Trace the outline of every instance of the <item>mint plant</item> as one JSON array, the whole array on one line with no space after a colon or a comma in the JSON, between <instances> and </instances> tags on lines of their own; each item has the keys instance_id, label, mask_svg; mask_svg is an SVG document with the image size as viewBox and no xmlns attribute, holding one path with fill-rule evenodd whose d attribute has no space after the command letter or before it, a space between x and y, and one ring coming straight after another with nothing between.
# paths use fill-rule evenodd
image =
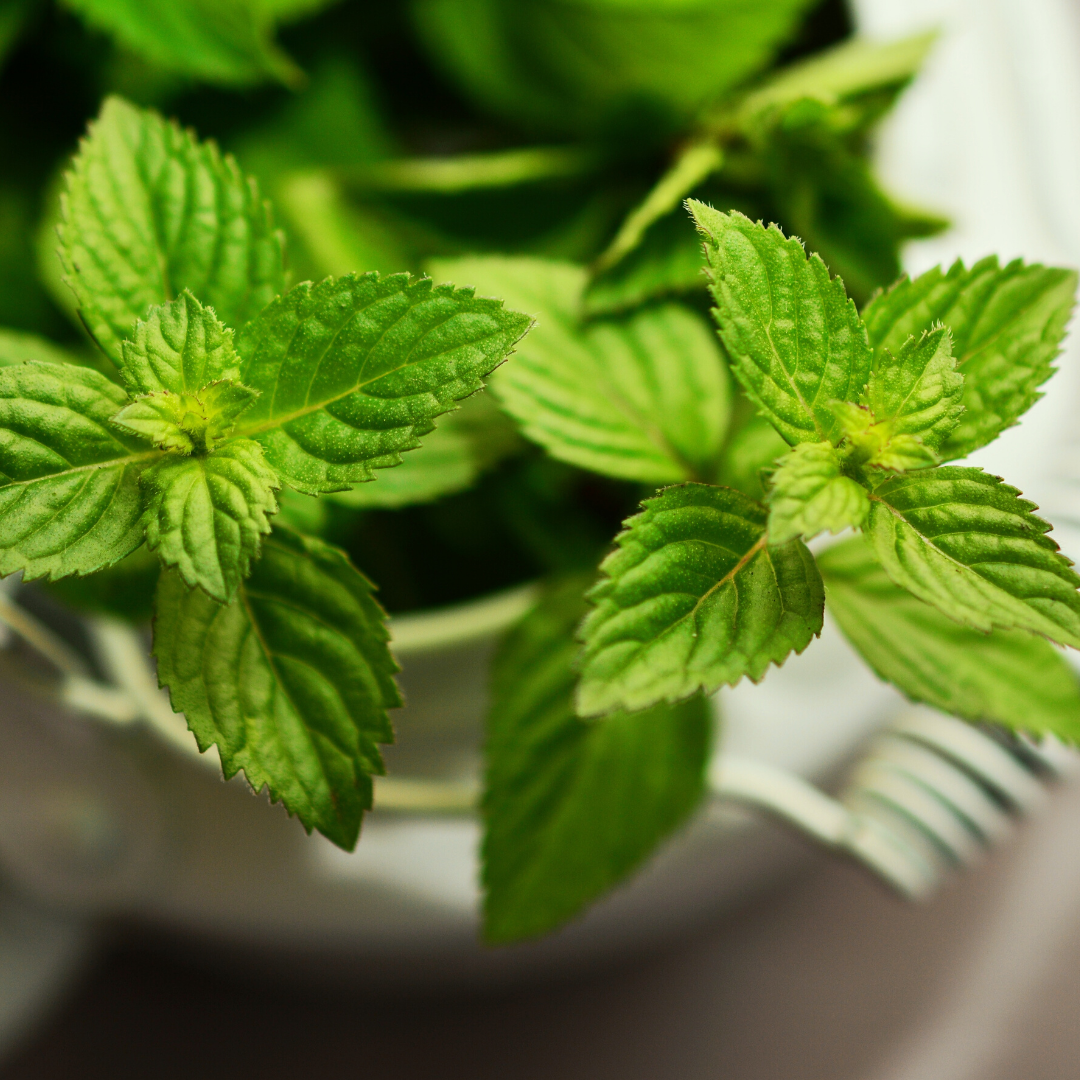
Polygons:
<instances>
[{"instance_id":1,"label":"mint plant","mask_svg":"<svg viewBox=\"0 0 1080 1080\"><path fill-rule=\"evenodd\" d=\"M91 574L124 560L144 541L167 569L157 590L154 648L160 676L203 748L217 744L227 777L243 769L249 781L340 845L352 847L371 799L371 774L382 770L378 743L393 739L386 710L400 703L382 612L367 581L339 550L280 526L270 535L282 486L310 494L340 490L398 462L457 400L476 391L528 327L531 320L463 290L397 276L353 275L283 291L282 244L255 186L215 150L151 113L111 98L91 129L68 175L60 234L63 260L82 319L118 380L91 368L33 360L0 369L5 484L0 490L0 570L29 579ZM203 306L193 288L218 306Z\"/></svg>"},{"instance_id":2,"label":"mint plant","mask_svg":"<svg viewBox=\"0 0 1080 1080\"><path fill-rule=\"evenodd\" d=\"M498 942L533 935L563 922L642 859L698 799L710 742L686 738L689 705L745 677L758 681L821 633L825 602L847 637L875 672L911 698L965 718L1075 741L1080 737L1080 688L1057 645L1080 646L1080 579L1020 492L979 468L946 464L994 440L1038 398L1074 306L1075 271L988 260L904 279L874 296L861 313L821 259L779 229L692 200L687 203L702 240L719 346L700 337L684 309L651 308L614 326L582 325L573 351L562 343L580 282L567 268L491 259L439 265L539 315L515 362L495 374L490 387L524 431L554 454L645 483L681 480L649 496L626 522L582 605L577 590L557 587L510 637L498 659L488 748L486 865L488 935ZM720 483L731 446L731 398L724 369L732 372L746 400L783 440L764 444L762 498ZM807 541L851 530L859 534L812 555ZM557 634L563 651L535 644ZM639 344L645 325L654 329L647 348ZM569 646L569 625L576 624L577 651Z\"/></svg>"},{"instance_id":3,"label":"mint plant","mask_svg":"<svg viewBox=\"0 0 1080 1080\"><path fill-rule=\"evenodd\" d=\"M900 244L947 224L888 196L870 167L870 138L934 44L932 34L889 43L850 38L841 4L761 0L752 15L720 1L417 0L380 9L322 0L66 0L59 8L41 0L0 12L0 94L8 94L0 148L0 575L16 573L77 608L152 623L158 676L203 748L341 847L354 846L401 700L385 612L436 607L537 580L540 599L502 643L493 665L483 790L485 937L504 943L555 929L631 874L699 805L714 737L713 693L804 651L821 630L824 605L874 671L909 697L969 720L1077 740L1080 692L1057 644L1079 644L1078 578L1018 491L961 461L1021 418L1050 376L1073 304L1076 276L1068 270L986 259L909 279L900 275ZM180 115L232 152L162 116ZM40 102L41 121L25 124L25 100Z\"/></svg>"}]
</instances>

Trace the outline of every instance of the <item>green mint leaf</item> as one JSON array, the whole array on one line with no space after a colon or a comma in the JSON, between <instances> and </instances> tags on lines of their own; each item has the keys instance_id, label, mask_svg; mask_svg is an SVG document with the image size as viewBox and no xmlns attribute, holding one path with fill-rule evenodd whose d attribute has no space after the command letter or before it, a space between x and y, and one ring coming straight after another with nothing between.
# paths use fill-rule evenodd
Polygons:
<instances>
[{"instance_id":1,"label":"green mint leaf","mask_svg":"<svg viewBox=\"0 0 1080 1080\"><path fill-rule=\"evenodd\" d=\"M843 475L841 458L829 442L799 444L781 459L773 475L769 504L768 532L771 544L781 544L798 537L808 540L822 532L838 533L849 527L861 527L869 511L869 500L866 490L854 480Z\"/></svg>"},{"instance_id":2,"label":"green mint leaf","mask_svg":"<svg viewBox=\"0 0 1080 1080\"><path fill-rule=\"evenodd\" d=\"M195 392L210 383L225 379L235 381L239 374L240 361L233 344L233 332L227 328L186 289L177 299L155 307L136 323L130 338L122 343L121 379L133 395L167 391L177 394Z\"/></svg>"},{"instance_id":3,"label":"green mint leaf","mask_svg":"<svg viewBox=\"0 0 1080 1080\"><path fill-rule=\"evenodd\" d=\"M256 400L257 392L238 383L224 380L207 385L195 393L176 394L168 390L141 396L126 406L113 418L113 422L126 431L151 441L161 449L183 454L212 451L216 445L230 434L238 418Z\"/></svg>"},{"instance_id":4,"label":"green mint leaf","mask_svg":"<svg viewBox=\"0 0 1080 1080\"><path fill-rule=\"evenodd\" d=\"M183 713L202 750L217 744L226 778L242 769L254 791L265 787L310 829L316 829L344 849L355 847L363 812L372 804L371 774L384 771L377 744L393 741L387 710L402 704L393 677L397 668L388 648L384 613L372 596L372 587L340 551L317 540L280 530L263 542L263 555L231 604L222 607L200 590L189 590L177 574L163 573L157 593L154 647L160 682L169 688L174 709Z\"/></svg>"},{"instance_id":5,"label":"green mint leaf","mask_svg":"<svg viewBox=\"0 0 1080 1080\"><path fill-rule=\"evenodd\" d=\"M123 364L121 344L150 309L190 289L229 326L242 326L284 289L283 242L253 181L243 176L231 158L223 158L212 143L199 143L192 133L114 96L106 101L68 172L59 230L61 259L85 324L106 354L120 368Z\"/></svg>"},{"instance_id":6,"label":"green mint leaf","mask_svg":"<svg viewBox=\"0 0 1080 1080\"><path fill-rule=\"evenodd\" d=\"M122 559L142 542L139 472L157 454L134 448L111 428L110 419L127 398L122 389L94 370L75 365L31 362L0 368L0 576L22 569L27 579L91 573Z\"/></svg>"},{"instance_id":7,"label":"green mint leaf","mask_svg":"<svg viewBox=\"0 0 1080 1080\"><path fill-rule=\"evenodd\" d=\"M303 81L302 73L272 40L279 4L265 0L66 0L67 5L79 14L88 24L111 35L123 46L170 71L223 85L248 85L273 78L294 86Z\"/></svg>"},{"instance_id":8,"label":"green mint leaf","mask_svg":"<svg viewBox=\"0 0 1080 1080\"><path fill-rule=\"evenodd\" d=\"M434 426L434 418L483 386L483 379L505 360L532 322L529 317L504 308L501 301L476 297L472 291L399 274L381 279L376 272L299 285L267 307L236 336L243 383L261 394L235 430L262 443L268 463L284 482L307 494L338 490L374 478L373 469L399 464L401 451L413 449Z\"/></svg>"},{"instance_id":9,"label":"green mint leaf","mask_svg":"<svg viewBox=\"0 0 1080 1080\"><path fill-rule=\"evenodd\" d=\"M1075 271L1014 261L1002 268L995 257L984 258L969 269L959 260L945 274L937 267L912 281L905 278L870 302L862 314L876 355L887 349L898 352L910 336L917 337L940 322L951 328L957 371L964 375L963 416L940 450L946 460L964 457L991 441L1012 424L1041 396L1038 389L1050 375L1075 301L1077 278Z\"/></svg>"},{"instance_id":10,"label":"green mint leaf","mask_svg":"<svg viewBox=\"0 0 1080 1080\"><path fill-rule=\"evenodd\" d=\"M582 324L580 319L586 271L570 264L527 258L488 257L437 262L433 267L440 277L452 274L537 317L537 325L523 342L514 361L495 376L490 387L507 411L518 421L524 434L557 458L606 475L656 484L690 478L712 478L729 414L729 389L719 351L706 323L694 313L673 303L647 309L627 319Z\"/></svg>"},{"instance_id":11,"label":"green mint leaf","mask_svg":"<svg viewBox=\"0 0 1080 1080\"><path fill-rule=\"evenodd\" d=\"M931 451L938 451L957 424L963 409L961 402L964 379L956 370L956 363L951 350L951 337L947 328L939 327L915 339L908 339L895 355L886 349L877 354L864 399L878 423L888 423L892 434L917 436Z\"/></svg>"},{"instance_id":12,"label":"green mint leaf","mask_svg":"<svg viewBox=\"0 0 1080 1080\"><path fill-rule=\"evenodd\" d=\"M1051 732L1074 743L1080 740L1080 684L1060 651L1042 638L1023 631L996 630L986 634L961 625L892 583L863 537L856 537L831 547L817 558L825 584L828 608L849 640L880 677L893 684L911 699L973 721L992 721L1018 730L1040 734Z\"/></svg>"},{"instance_id":13,"label":"green mint leaf","mask_svg":"<svg viewBox=\"0 0 1080 1080\"><path fill-rule=\"evenodd\" d=\"M861 320L840 279L833 279L817 254L808 257L797 238L786 238L776 226L765 228L735 211L725 214L693 199L686 203L704 239L707 270L719 331L733 369L750 398L790 444L837 439L837 421L828 404L833 400L854 401L860 396L870 375L872 355Z\"/></svg>"},{"instance_id":14,"label":"green mint leaf","mask_svg":"<svg viewBox=\"0 0 1080 1080\"><path fill-rule=\"evenodd\" d=\"M586 581L575 578L546 594L538 605L504 640L493 664L493 699L487 722L483 860L484 934L489 941L503 943L537 936L565 922L639 866L664 838L686 821L702 799L710 742L709 708L701 697L674 707L660 705L644 712L614 714L597 723L576 717L573 700L576 651L572 630L584 612L582 593Z\"/></svg>"},{"instance_id":15,"label":"green mint leaf","mask_svg":"<svg viewBox=\"0 0 1080 1080\"><path fill-rule=\"evenodd\" d=\"M739 109L740 119L744 127L751 127L761 116L808 98L831 105L906 85L920 69L937 35L932 32L887 42L878 42L861 38L854 38L800 62L784 67L745 98Z\"/></svg>"},{"instance_id":16,"label":"green mint leaf","mask_svg":"<svg viewBox=\"0 0 1080 1080\"><path fill-rule=\"evenodd\" d=\"M459 408L441 417L434 431L425 437L422 448L405 454L401 465L381 471L377 483L362 484L348 491L328 494L327 499L354 509L373 507L391 508L428 502L472 487L479 476L522 445L513 421L498 410L491 395L484 393L466 399Z\"/></svg>"},{"instance_id":17,"label":"green mint leaf","mask_svg":"<svg viewBox=\"0 0 1080 1080\"><path fill-rule=\"evenodd\" d=\"M578 696L578 713L587 717L619 709L640 710L663 700L678 701L702 689L707 693L747 676L758 682L772 663L781 664L792 651L801 652L821 630L823 603L822 583L809 551L798 539L777 545L767 545L765 508L734 489L688 484L668 489L643 503L644 511L629 520L616 541L618 548L600 565L605 577L589 594L596 607L582 624L581 637L585 645Z\"/></svg>"},{"instance_id":18,"label":"green mint leaf","mask_svg":"<svg viewBox=\"0 0 1080 1080\"><path fill-rule=\"evenodd\" d=\"M248 439L233 439L208 454L190 457L169 454L145 470L140 478L146 502L144 519L147 543L167 567L175 567L188 587L199 587L219 603L229 603L259 553L261 537L270 533L269 517L278 511L275 491L281 486L275 473L264 463L261 446Z\"/></svg>"},{"instance_id":19,"label":"green mint leaf","mask_svg":"<svg viewBox=\"0 0 1080 1080\"><path fill-rule=\"evenodd\" d=\"M891 580L958 622L984 632L993 628L1029 630L1064 644L1080 647L1080 578L1046 533L1051 527L1031 512L1037 507L999 479L976 468L946 466L889 480L874 491L866 533Z\"/></svg>"},{"instance_id":20,"label":"green mint leaf","mask_svg":"<svg viewBox=\"0 0 1080 1080\"><path fill-rule=\"evenodd\" d=\"M889 349L879 351L861 406L850 402L833 402L832 409L844 435L849 459L851 463L900 472L932 467L940 462L939 452L962 415L963 376L956 372L948 328L938 327L918 338L908 338L895 357Z\"/></svg>"}]
</instances>

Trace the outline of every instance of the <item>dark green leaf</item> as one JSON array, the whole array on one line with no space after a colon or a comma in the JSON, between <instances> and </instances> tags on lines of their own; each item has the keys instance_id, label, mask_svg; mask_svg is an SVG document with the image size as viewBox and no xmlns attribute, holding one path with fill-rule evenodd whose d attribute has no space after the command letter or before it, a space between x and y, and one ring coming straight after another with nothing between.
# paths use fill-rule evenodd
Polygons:
<instances>
[{"instance_id":1,"label":"dark green leaf","mask_svg":"<svg viewBox=\"0 0 1080 1080\"><path fill-rule=\"evenodd\" d=\"M864 539L856 537L830 548L817 558L825 582L828 607L847 637L880 677L895 685L912 699L973 721L991 721L1036 734L1051 732L1071 742L1080 741L1080 683L1061 653L1042 638L1023 631L996 630L987 634L962 626L892 583Z\"/></svg>"},{"instance_id":2,"label":"dark green leaf","mask_svg":"<svg viewBox=\"0 0 1080 1080\"><path fill-rule=\"evenodd\" d=\"M198 587L220 603L228 603L259 554L261 538L270 532L269 517L278 511L275 493L281 483L264 462L260 445L246 439L232 439L209 454L187 457L170 453L143 472L141 482L146 501L145 524L147 542L167 567L176 567L187 586Z\"/></svg>"},{"instance_id":3,"label":"dark green leaf","mask_svg":"<svg viewBox=\"0 0 1080 1080\"><path fill-rule=\"evenodd\" d=\"M963 458L1009 428L1041 396L1037 388L1050 376L1074 304L1077 272L1014 260L1002 269L995 257L987 257L968 269L958 260L945 274L937 267L912 281L906 278L868 303L863 315L876 355L887 349L897 352L911 335L917 337L940 322L951 328L958 371L964 376L963 417L941 449L945 459Z\"/></svg>"},{"instance_id":4,"label":"dark green leaf","mask_svg":"<svg viewBox=\"0 0 1080 1080\"><path fill-rule=\"evenodd\" d=\"M119 561L142 542L138 474L158 452L141 452L114 432L108 421L127 397L121 388L91 369L73 365L29 362L0 369L0 575L22 570L27 579L89 573Z\"/></svg>"},{"instance_id":5,"label":"dark green leaf","mask_svg":"<svg viewBox=\"0 0 1080 1080\"><path fill-rule=\"evenodd\" d=\"M386 278L370 273L299 285L268 307L238 335L237 346L242 358L241 381L261 394L236 430L262 443L267 461L283 481L306 493L342 490L352 484L373 479L373 469L399 464L401 451L410 450L434 427L434 418L483 386L483 378L505 359L532 322L528 316L504 309L500 301L475 297L472 291L399 274Z\"/></svg>"},{"instance_id":6,"label":"dark green leaf","mask_svg":"<svg viewBox=\"0 0 1080 1080\"><path fill-rule=\"evenodd\" d=\"M107 99L97 120L93 122L68 175L59 235L65 271L88 329L118 368L122 363L121 344L152 306L162 304L188 288L228 326L241 326L284 289L283 242L254 183L243 177L232 158L222 158L213 143L199 143L192 133L115 97Z\"/></svg>"},{"instance_id":7,"label":"dark green leaf","mask_svg":"<svg viewBox=\"0 0 1080 1080\"><path fill-rule=\"evenodd\" d=\"M799 540L767 546L766 509L734 489L688 484L668 489L643 503L643 512L628 520L615 550L600 566L606 577L589 594L595 605L580 630L585 649L577 701L580 715L599 715L620 708L639 710L663 700L678 701L700 690L709 692L747 676L758 682L772 663L781 664L792 651L801 652L822 627L823 588L811 554Z\"/></svg>"},{"instance_id":8,"label":"dark green leaf","mask_svg":"<svg viewBox=\"0 0 1080 1080\"><path fill-rule=\"evenodd\" d=\"M397 669L387 647L385 615L372 596L372 586L336 548L281 530L263 542L263 556L231 605L221 606L199 590L188 590L177 574L163 573L156 602L155 651L161 683L169 688L174 709L182 711L202 750L217 744L226 778L242 769L254 791L264 787L304 823L348 850L356 844L363 812L372 802L371 774L384 771L377 744L393 741L387 709L401 704L393 677Z\"/></svg>"},{"instance_id":9,"label":"dark green leaf","mask_svg":"<svg viewBox=\"0 0 1080 1080\"><path fill-rule=\"evenodd\" d=\"M837 422L828 402L857 400L869 378L872 355L863 325L840 280L832 278L818 255L807 256L797 238L785 238L778 227L755 224L738 212L723 214L693 199L687 202L705 242L706 265L720 334L735 372L751 399L790 444L821 441L837 434Z\"/></svg>"},{"instance_id":10,"label":"dark green leaf","mask_svg":"<svg viewBox=\"0 0 1080 1080\"><path fill-rule=\"evenodd\" d=\"M1080 647L1080 579L1047 533L1051 527L1032 513L1036 505L1020 498L1018 491L979 469L947 466L889 480L875 490L866 533L891 580L956 621L979 630L1017 628L1037 633L1064 644Z\"/></svg>"},{"instance_id":11,"label":"dark green leaf","mask_svg":"<svg viewBox=\"0 0 1080 1080\"><path fill-rule=\"evenodd\" d=\"M504 640L493 666L493 703L488 717L483 864L485 935L492 942L508 942L542 934L565 922L634 870L663 839L686 820L701 800L710 744L709 708L701 697L674 707L660 706L635 714L618 713L595 723L577 718L573 704L575 645L572 633L584 610L584 579L573 579L550 593Z\"/></svg>"}]
</instances>

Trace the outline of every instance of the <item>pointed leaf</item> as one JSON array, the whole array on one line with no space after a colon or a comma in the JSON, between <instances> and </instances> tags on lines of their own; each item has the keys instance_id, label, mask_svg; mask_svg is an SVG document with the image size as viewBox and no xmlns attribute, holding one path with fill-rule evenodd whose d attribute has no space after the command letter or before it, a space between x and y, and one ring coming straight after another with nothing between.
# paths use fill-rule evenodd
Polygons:
<instances>
[{"instance_id":1,"label":"pointed leaf","mask_svg":"<svg viewBox=\"0 0 1080 1080\"><path fill-rule=\"evenodd\" d=\"M437 262L433 267L440 276L454 275L537 317L537 324L520 346L518 357L492 380L492 391L521 426L523 433L561 460L610 476L656 483L712 475L728 421L729 391L720 353L705 321L690 311L673 303L648 309L629 318L582 325L580 318L586 271L570 264L527 258L488 257Z\"/></svg>"},{"instance_id":2,"label":"pointed leaf","mask_svg":"<svg viewBox=\"0 0 1080 1080\"><path fill-rule=\"evenodd\" d=\"M117 367L122 363L121 344L152 305L163 304L188 288L228 326L241 326L284 289L283 242L253 181L244 177L230 157L223 158L212 143L199 143L191 132L116 97L107 99L69 171L59 234L66 275L88 329Z\"/></svg>"},{"instance_id":3,"label":"pointed leaf","mask_svg":"<svg viewBox=\"0 0 1080 1080\"><path fill-rule=\"evenodd\" d=\"M889 577L897 584L962 624L984 631L994 627L1023 629L1080 648L1080 578L1047 534L1051 526L1033 514L1036 505L1020 498L1017 490L979 469L946 466L889 480L874 491L866 532Z\"/></svg>"},{"instance_id":4,"label":"pointed leaf","mask_svg":"<svg viewBox=\"0 0 1080 1080\"><path fill-rule=\"evenodd\" d=\"M137 321L130 339L122 343L121 377L132 395L167 391L178 394L193 393L212 382L238 379L240 362L233 345L233 332L227 328L186 289L177 299L151 308L145 319Z\"/></svg>"},{"instance_id":5,"label":"pointed leaf","mask_svg":"<svg viewBox=\"0 0 1080 1080\"><path fill-rule=\"evenodd\" d=\"M585 647L577 707L582 716L600 715L618 708L642 709L663 700L678 701L702 689L708 693L747 676L758 682L772 663L781 664L792 651L801 652L821 628L823 597L821 581L809 551L798 539L779 545L766 545L766 509L733 489L688 484L668 489L643 503L644 511L626 522L626 530L616 540L618 547L600 566L606 576L589 594L596 606L581 627Z\"/></svg>"},{"instance_id":6,"label":"pointed leaf","mask_svg":"<svg viewBox=\"0 0 1080 1080\"><path fill-rule=\"evenodd\" d=\"M735 373L751 399L790 444L835 440L837 426L829 402L857 400L869 379L872 355L860 317L838 278L831 279L823 261L814 254L808 258L797 238L786 238L775 225L767 228L734 211L726 215L694 199L687 204L705 241L706 266L720 334Z\"/></svg>"},{"instance_id":7,"label":"pointed leaf","mask_svg":"<svg viewBox=\"0 0 1080 1080\"><path fill-rule=\"evenodd\" d=\"M263 460L261 447L248 439L234 439L209 454L190 457L169 454L144 471L140 480L147 503L144 518L147 542L167 567L176 567L187 586L200 588L219 603L228 603L259 553L261 537L270 533L269 517L278 511L275 493L281 484Z\"/></svg>"},{"instance_id":8,"label":"pointed leaf","mask_svg":"<svg viewBox=\"0 0 1080 1080\"><path fill-rule=\"evenodd\" d=\"M891 582L866 540L857 537L831 547L817 558L825 582L828 608L849 640L881 678L892 683L911 699L973 721L991 721L1036 734L1050 732L1071 742L1080 741L1080 682L1060 651L1042 638L1023 631L996 630L987 634L962 626Z\"/></svg>"},{"instance_id":9,"label":"pointed leaf","mask_svg":"<svg viewBox=\"0 0 1080 1080\"><path fill-rule=\"evenodd\" d=\"M373 469L399 464L400 452L419 446L419 437L432 431L434 419L483 385L483 379L508 356L531 322L528 316L504 309L500 301L475 297L472 290L432 284L429 278L411 282L407 273L383 278L370 273L299 285L267 308L238 335L237 346L242 358L241 382L262 394L235 430L262 443L268 463L286 483L306 493L340 490L373 477Z\"/></svg>"},{"instance_id":10,"label":"pointed leaf","mask_svg":"<svg viewBox=\"0 0 1080 1080\"><path fill-rule=\"evenodd\" d=\"M29 362L0 369L0 576L22 569L27 579L89 573L119 561L142 542L138 474L156 454L119 437L108 421L126 397L122 389L92 369L73 365Z\"/></svg>"},{"instance_id":11,"label":"pointed leaf","mask_svg":"<svg viewBox=\"0 0 1080 1080\"><path fill-rule=\"evenodd\" d=\"M798 537L808 540L825 531L838 533L849 527L860 527L869 511L869 500L866 490L855 481L842 473L840 457L829 442L799 444L781 459L773 475L769 504L768 532L771 544L781 544Z\"/></svg>"},{"instance_id":12,"label":"pointed leaf","mask_svg":"<svg viewBox=\"0 0 1080 1080\"><path fill-rule=\"evenodd\" d=\"M897 353L911 335L917 337L940 322L951 328L958 371L964 376L964 415L941 449L945 460L964 457L989 442L1011 425L1041 396L1037 388L1055 371L1051 363L1057 355L1075 301L1076 271L1014 261L1001 269L995 257L988 257L968 269L958 260L945 274L937 267L912 281L904 277L895 286L871 300L863 314L876 354L887 348Z\"/></svg>"},{"instance_id":13,"label":"pointed leaf","mask_svg":"<svg viewBox=\"0 0 1080 1080\"><path fill-rule=\"evenodd\" d=\"M363 811L372 805L371 774L384 771L377 744L393 741L387 709L401 704L393 677L397 668L388 650L384 613L372 596L372 587L340 551L317 540L279 530L264 542L263 556L231 605L220 606L200 590L188 590L177 574L163 573L156 600L155 647L160 682L169 688L174 709L182 711L202 750L217 744L226 778L242 769L254 791L265 787L310 829L314 828L343 848L351 849L357 841Z\"/></svg>"},{"instance_id":14,"label":"pointed leaf","mask_svg":"<svg viewBox=\"0 0 1080 1080\"><path fill-rule=\"evenodd\" d=\"M572 579L548 594L503 641L492 668L493 699L487 723L483 861L485 936L495 943L537 936L560 925L633 871L700 804L710 746L710 709L701 697L674 707L661 705L636 714L618 713L597 723L580 720L574 713L574 627L584 613L584 579Z\"/></svg>"}]
</instances>

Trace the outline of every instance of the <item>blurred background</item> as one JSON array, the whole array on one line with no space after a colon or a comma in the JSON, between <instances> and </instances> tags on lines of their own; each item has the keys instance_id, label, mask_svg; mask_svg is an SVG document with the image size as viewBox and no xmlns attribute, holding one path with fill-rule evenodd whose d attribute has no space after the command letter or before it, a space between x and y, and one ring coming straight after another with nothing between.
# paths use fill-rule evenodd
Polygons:
<instances>
[{"instance_id":1,"label":"blurred background","mask_svg":"<svg viewBox=\"0 0 1080 1080\"><path fill-rule=\"evenodd\" d=\"M668 295L706 311L693 231L679 211L657 214L631 253L619 253L625 220L663 175L702 139L724 142L724 168L698 176L683 192L781 224L821 253L860 303L900 273L987 254L1080 265L1080 5L1074 0L418 0L174 0L0 0L0 326L85 349L52 252L60 174L105 94L120 93L212 136L260 181L288 238L293 281L365 269L423 271L431 259L475 252L527 253L590 265L589 311L603 317ZM214 1078L253 1071L269 1079L319 1071L401 1077L705 1077L855 1080L1045 1080L1075 1076L1080 998L1080 790L1064 786L1011 843L923 908L905 906L856 869L815 854L775 826L756 822L749 849L782 853L735 901L701 865L693 901L659 913L655 896L599 949L600 922L572 930L541 964L528 958L492 976L442 940L473 941L472 832L430 832L381 877L383 911L407 907L405 886L440 891L440 902L399 924L374 978L333 961L334 940L302 972L276 961L272 941L241 947L242 925L195 945L164 917L103 902L79 906L17 878L18 854L0 844L7 894L0 910L0 1077ZM632 494L516 451L460 494L411 509L370 508L349 521L346 545L399 616L526 581L542 572L590 563ZM1062 360L1051 394L977 461L1021 487L1055 520L1065 553L1080 552L1080 457L1074 445L1080 371L1074 347ZM937 38L845 112L793 101L746 121L734 104L855 34L884 43L930 32ZM791 680L752 702L742 688L724 697L733 738L784 741L768 723L812 677L793 663ZM449 587L422 556L432 543L454 551L462 571ZM52 601L107 612L125 600L58 589ZM810 771L841 769L853 737L847 729ZM341 869L341 879L373 872L381 854L374 828L365 870ZM700 846L673 864L681 875L711 855ZM893 703L885 702L850 730L873 730ZM841 657L838 701L853 695ZM0 694L8 714L33 709ZM135 780L124 796L142 814Z\"/></svg>"}]
</instances>

